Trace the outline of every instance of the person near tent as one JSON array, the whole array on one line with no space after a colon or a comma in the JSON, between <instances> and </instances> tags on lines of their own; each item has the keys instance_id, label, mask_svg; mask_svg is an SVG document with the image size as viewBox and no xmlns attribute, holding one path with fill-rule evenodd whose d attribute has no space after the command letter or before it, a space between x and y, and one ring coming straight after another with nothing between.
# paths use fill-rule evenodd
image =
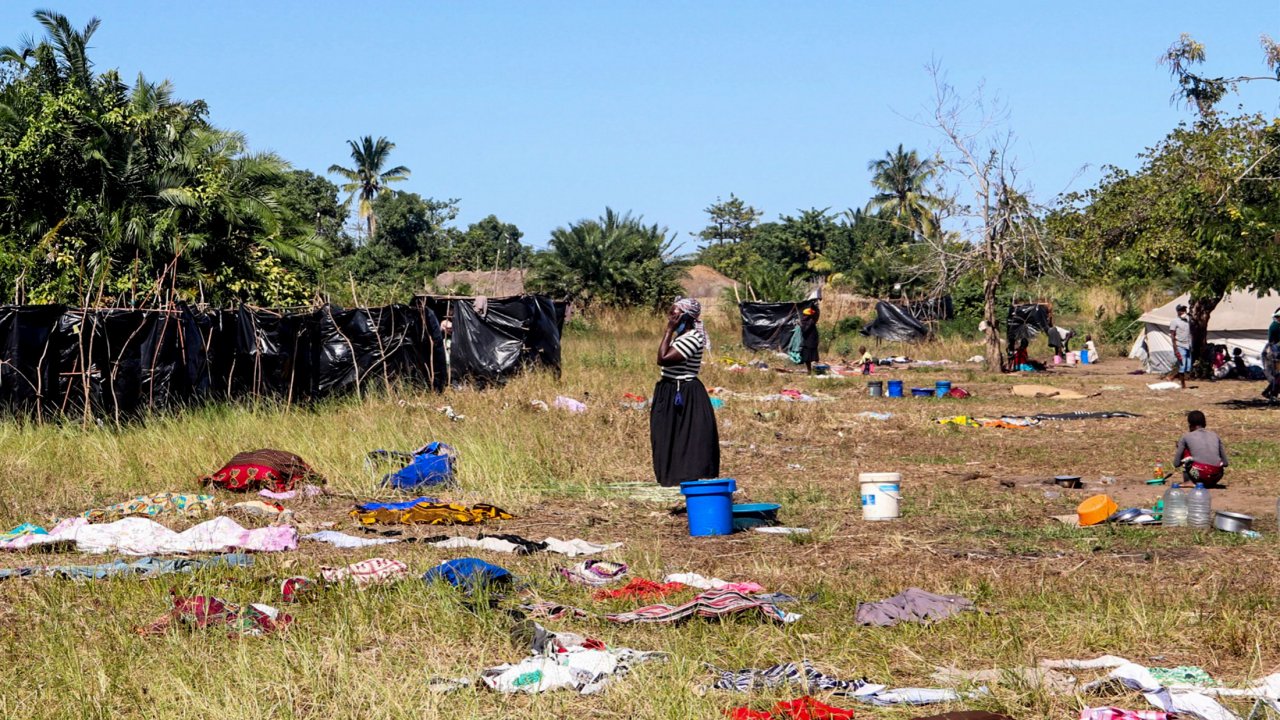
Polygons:
<instances>
[{"instance_id":1,"label":"person near tent","mask_svg":"<svg viewBox=\"0 0 1280 720\"><path fill-rule=\"evenodd\" d=\"M861 373L864 375L868 375L872 373L875 361L869 352L866 346L859 346L858 351L860 356L859 363L861 367Z\"/></svg>"},{"instance_id":2,"label":"person near tent","mask_svg":"<svg viewBox=\"0 0 1280 720\"><path fill-rule=\"evenodd\" d=\"M1055 362L1060 363L1064 361L1066 356L1069 351L1069 345L1070 339L1074 337L1074 333L1069 329L1056 326L1052 326L1047 333L1048 344L1053 351Z\"/></svg>"},{"instance_id":3,"label":"person near tent","mask_svg":"<svg viewBox=\"0 0 1280 720\"><path fill-rule=\"evenodd\" d=\"M819 311L817 307L809 307L802 310L800 320L797 326L801 336L800 351L800 360L805 366L808 373L813 374L813 364L819 361L818 347L820 338L818 328Z\"/></svg>"},{"instance_id":4,"label":"person near tent","mask_svg":"<svg viewBox=\"0 0 1280 720\"><path fill-rule=\"evenodd\" d=\"M1191 371L1193 358L1191 352L1192 343L1190 326L1187 317L1187 305L1178 304L1176 308L1176 317L1170 322L1169 329L1170 336L1174 351L1176 365L1175 370L1182 387L1186 388L1186 380Z\"/></svg>"},{"instance_id":5,"label":"person near tent","mask_svg":"<svg viewBox=\"0 0 1280 720\"><path fill-rule=\"evenodd\" d=\"M1187 413L1188 432L1179 439L1175 452L1174 465L1182 468L1185 482L1189 484L1199 483L1208 487L1215 486L1220 482L1229 463L1221 438L1215 433L1207 429L1207 421L1203 411L1193 410Z\"/></svg>"},{"instance_id":6,"label":"person near tent","mask_svg":"<svg viewBox=\"0 0 1280 720\"><path fill-rule=\"evenodd\" d=\"M1241 348L1237 347L1232 350L1231 361L1233 368L1233 377L1242 380L1247 380L1249 377L1248 367L1242 352Z\"/></svg>"},{"instance_id":7,"label":"person near tent","mask_svg":"<svg viewBox=\"0 0 1280 720\"><path fill-rule=\"evenodd\" d=\"M1017 349L1012 356L1010 372L1038 372L1046 369L1044 364L1029 358L1029 351L1028 353L1029 342L1027 338L1022 338L1019 343Z\"/></svg>"},{"instance_id":8,"label":"person near tent","mask_svg":"<svg viewBox=\"0 0 1280 720\"><path fill-rule=\"evenodd\" d=\"M701 318L701 304L693 298L680 298L671 306L665 332L658 349L657 360L662 375L653 392L650 416L650 430L654 472L657 482L663 486L676 486L685 481L718 478L720 470L720 449L715 413L706 390L698 377L705 352L710 349L710 342Z\"/></svg>"},{"instance_id":9,"label":"person near tent","mask_svg":"<svg viewBox=\"0 0 1280 720\"><path fill-rule=\"evenodd\" d=\"M1267 343L1264 347L1261 359L1264 374L1267 380L1267 385L1262 394L1269 400L1277 400L1277 394L1280 390L1280 381L1278 381L1277 364L1280 360L1280 308L1277 308L1272 317L1272 321L1269 326Z\"/></svg>"}]
</instances>

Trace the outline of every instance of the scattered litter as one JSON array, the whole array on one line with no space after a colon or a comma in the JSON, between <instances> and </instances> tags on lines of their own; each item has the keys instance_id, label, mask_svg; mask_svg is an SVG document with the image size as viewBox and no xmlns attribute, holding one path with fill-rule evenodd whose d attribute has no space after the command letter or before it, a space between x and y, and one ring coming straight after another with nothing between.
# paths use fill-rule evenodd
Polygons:
<instances>
[{"instance_id":1,"label":"scattered litter","mask_svg":"<svg viewBox=\"0 0 1280 720\"><path fill-rule=\"evenodd\" d=\"M788 463L787 468L793 470L800 471L804 469L803 465L798 463Z\"/></svg>"},{"instance_id":2,"label":"scattered litter","mask_svg":"<svg viewBox=\"0 0 1280 720\"><path fill-rule=\"evenodd\" d=\"M986 358L982 355L975 355L971 357L965 362L976 364L984 363Z\"/></svg>"},{"instance_id":3,"label":"scattered litter","mask_svg":"<svg viewBox=\"0 0 1280 720\"><path fill-rule=\"evenodd\" d=\"M260 489L264 487L279 492L293 490L295 483L310 480L320 483L325 481L301 457L285 451L265 449L236 454L229 462L216 472L201 479L202 485L212 485L221 489L236 492Z\"/></svg>"},{"instance_id":4,"label":"scattered litter","mask_svg":"<svg viewBox=\"0 0 1280 720\"><path fill-rule=\"evenodd\" d=\"M304 536L299 539L327 543L341 549L348 549L380 545L398 542L395 538L362 538L335 531L322 531Z\"/></svg>"},{"instance_id":5,"label":"scattered litter","mask_svg":"<svg viewBox=\"0 0 1280 720\"><path fill-rule=\"evenodd\" d=\"M229 637L255 636L268 634L286 628L292 621L292 617L268 605L252 604L242 607L211 596L175 597L173 599L173 609L148 625L135 629L138 634L146 636L164 634L174 627L227 627Z\"/></svg>"},{"instance_id":6,"label":"scattered litter","mask_svg":"<svg viewBox=\"0 0 1280 720\"><path fill-rule=\"evenodd\" d=\"M85 511L81 516L91 522L99 522L127 517L143 517L152 518L163 515L175 515L191 518L211 514L217 511L218 504L214 495L197 495L166 492L139 496L130 500L102 508L96 508Z\"/></svg>"},{"instance_id":7,"label":"scattered litter","mask_svg":"<svg viewBox=\"0 0 1280 720\"><path fill-rule=\"evenodd\" d=\"M856 417L882 421L891 419L893 417L892 413L869 411L864 411L854 416Z\"/></svg>"},{"instance_id":8,"label":"scattered litter","mask_svg":"<svg viewBox=\"0 0 1280 720\"><path fill-rule=\"evenodd\" d=\"M40 566L0 569L0 580L22 577L44 576L68 579L99 579L127 575L146 578L175 573L217 568L252 566L254 561L251 555L238 553L220 555L205 559L180 558L174 559L162 559L154 557L146 557L130 562L119 560L105 564L82 566Z\"/></svg>"},{"instance_id":9,"label":"scattered litter","mask_svg":"<svg viewBox=\"0 0 1280 720\"><path fill-rule=\"evenodd\" d=\"M1186 685L1209 686L1213 684L1213 680L1209 674L1199 667L1193 666L1179 666L1173 668L1151 667L1147 669L1157 681L1167 685L1179 684Z\"/></svg>"},{"instance_id":10,"label":"scattered litter","mask_svg":"<svg viewBox=\"0 0 1280 720\"><path fill-rule=\"evenodd\" d=\"M726 581L718 578L707 578L697 573L678 573L665 576L663 582L668 583L679 583L687 586L705 590L730 590L747 594L764 593L764 587L754 582L739 583Z\"/></svg>"},{"instance_id":11,"label":"scattered litter","mask_svg":"<svg viewBox=\"0 0 1280 720\"><path fill-rule=\"evenodd\" d=\"M539 399L533 399L530 403L533 408L538 411L543 412L549 412L549 407L546 402Z\"/></svg>"},{"instance_id":12,"label":"scattered litter","mask_svg":"<svg viewBox=\"0 0 1280 720\"><path fill-rule=\"evenodd\" d=\"M387 507L364 510L359 506L349 514L363 525L384 524L471 525L495 519L511 519L515 516L495 506L483 503L470 506L421 501L404 510Z\"/></svg>"},{"instance_id":13,"label":"scattered litter","mask_svg":"<svg viewBox=\"0 0 1280 720\"><path fill-rule=\"evenodd\" d=\"M628 568L627 564L598 560L587 560L570 567L557 569L558 574L566 578L572 583L598 587L610 584L618 580L627 572Z\"/></svg>"},{"instance_id":14,"label":"scattered litter","mask_svg":"<svg viewBox=\"0 0 1280 720\"><path fill-rule=\"evenodd\" d=\"M377 584L389 583L407 577L409 567L401 561L377 557L352 564L341 568L321 567L321 575L326 582L335 583L350 581L358 588L362 588Z\"/></svg>"},{"instance_id":15,"label":"scattered litter","mask_svg":"<svg viewBox=\"0 0 1280 720\"><path fill-rule=\"evenodd\" d=\"M605 619L618 623L669 623L696 615L701 617L716 618L747 611L756 610L767 619L789 624L800 619L800 615L782 611L775 605L757 600L737 592L712 590L702 593L688 602L678 606L656 605L640 608L632 612L606 615Z\"/></svg>"},{"instance_id":16,"label":"scattered litter","mask_svg":"<svg viewBox=\"0 0 1280 720\"><path fill-rule=\"evenodd\" d=\"M1170 381L1164 381L1162 382L1146 384L1148 388L1155 391L1176 390L1181 388L1181 383Z\"/></svg>"},{"instance_id":17,"label":"scattered litter","mask_svg":"<svg viewBox=\"0 0 1280 720\"><path fill-rule=\"evenodd\" d=\"M976 609L973 603L966 598L952 595L948 596L933 594L917 588L909 588L904 592L883 601L858 604L856 611L856 622L861 625L872 625L882 627L890 627L902 622L913 622L924 623L945 619L965 611Z\"/></svg>"},{"instance_id":18,"label":"scattered litter","mask_svg":"<svg viewBox=\"0 0 1280 720\"><path fill-rule=\"evenodd\" d=\"M272 552L296 549L297 531L290 526L273 526L249 530L227 517L221 517L201 523L179 533L148 519L132 517L101 525L93 525L81 517L65 519L46 534L27 534L0 545L1 550L19 550L46 546L73 547L80 552L96 554L114 552L124 555L181 554L197 552L223 553L238 550Z\"/></svg>"},{"instance_id":19,"label":"scattered litter","mask_svg":"<svg viewBox=\"0 0 1280 720\"><path fill-rule=\"evenodd\" d=\"M564 396L556 396L552 406L558 409L562 409L574 414L580 414L587 412L587 406L582 402L575 399Z\"/></svg>"},{"instance_id":20,"label":"scattered litter","mask_svg":"<svg viewBox=\"0 0 1280 720\"><path fill-rule=\"evenodd\" d=\"M465 420L465 415L456 413L452 407L448 405L438 408L437 407L437 412L447 417L450 421L457 422L461 422Z\"/></svg>"},{"instance_id":21,"label":"scattered litter","mask_svg":"<svg viewBox=\"0 0 1280 720\"><path fill-rule=\"evenodd\" d=\"M754 528L755 532L770 534L791 535L808 534L812 531L808 528L776 526L763 526Z\"/></svg>"}]
</instances>

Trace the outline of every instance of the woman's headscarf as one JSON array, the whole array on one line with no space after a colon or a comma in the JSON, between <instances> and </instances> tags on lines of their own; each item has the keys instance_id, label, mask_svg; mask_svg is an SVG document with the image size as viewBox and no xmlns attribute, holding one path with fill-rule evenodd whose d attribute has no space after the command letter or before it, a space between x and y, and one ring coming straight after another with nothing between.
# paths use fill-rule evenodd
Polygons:
<instances>
[{"instance_id":1,"label":"woman's headscarf","mask_svg":"<svg viewBox=\"0 0 1280 720\"><path fill-rule=\"evenodd\" d=\"M704 349L710 349L710 344L709 337L700 318L702 309L699 301L693 298L685 297L680 297L673 303L674 307L683 313L688 315L694 319L694 329L701 333L704 341Z\"/></svg>"}]
</instances>

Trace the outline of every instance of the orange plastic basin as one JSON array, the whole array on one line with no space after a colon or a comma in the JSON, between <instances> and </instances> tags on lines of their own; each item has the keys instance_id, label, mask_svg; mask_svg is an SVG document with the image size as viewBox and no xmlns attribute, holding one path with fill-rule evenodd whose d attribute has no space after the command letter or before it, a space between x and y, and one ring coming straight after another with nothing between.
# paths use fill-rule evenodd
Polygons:
<instances>
[{"instance_id":1,"label":"orange plastic basin","mask_svg":"<svg viewBox=\"0 0 1280 720\"><path fill-rule=\"evenodd\" d=\"M1118 504L1108 496L1104 494L1090 497L1083 501L1077 508L1078 517L1081 526L1089 526L1098 524L1104 521L1118 510Z\"/></svg>"}]
</instances>

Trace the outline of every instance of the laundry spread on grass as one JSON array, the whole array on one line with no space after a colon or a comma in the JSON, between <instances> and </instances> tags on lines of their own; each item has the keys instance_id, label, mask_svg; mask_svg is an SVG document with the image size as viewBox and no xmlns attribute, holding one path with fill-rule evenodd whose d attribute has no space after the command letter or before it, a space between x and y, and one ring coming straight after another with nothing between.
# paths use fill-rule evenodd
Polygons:
<instances>
[{"instance_id":1,"label":"laundry spread on grass","mask_svg":"<svg viewBox=\"0 0 1280 720\"><path fill-rule=\"evenodd\" d=\"M515 579L505 568L487 563L477 558L459 558L444 562L423 574L422 579L427 582L442 580L456 587L471 590L486 586L508 585Z\"/></svg>"},{"instance_id":2,"label":"laundry spread on grass","mask_svg":"<svg viewBox=\"0 0 1280 720\"><path fill-rule=\"evenodd\" d=\"M53 549L74 549L80 552L96 554L114 552L124 555L137 555L203 553L223 553L238 550L261 552L276 552L297 549L297 531L291 526L271 526L249 530L229 518L221 517L201 523L181 532L175 532L149 519L132 517L105 524L91 524L82 517L65 519L45 534L30 533L0 544L2 550Z\"/></svg>"},{"instance_id":3,"label":"laundry spread on grass","mask_svg":"<svg viewBox=\"0 0 1280 720\"><path fill-rule=\"evenodd\" d=\"M1198 668L1151 669L1117 656L1107 655L1092 659L1041 660L1039 667L1060 670L1111 670L1104 678L1080 685L1076 690L1079 694L1114 695L1125 689L1140 692L1149 704L1161 711L1183 717L1198 718L1202 720L1240 720L1237 715L1216 701L1213 697L1236 697L1256 700L1255 711L1263 707L1280 713L1280 673L1272 674L1245 688L1206 687L1200 683L1209 676ZM1157 673L1166 679L1157 679Z\"/></svg>"},{"instance_id":4,"label":"laundry spread on grass","mask_svg":"<svg viewBox=\"0 0 1280 720\"><path fill-rule=\"evenodd\" d=\"M363 510L359 507L351 511L350 515L363 525L386 524L466 525L477 524L490 520L500 520L511 519L515 516L493 505L479 503L472 506L423 501L419 501L405 509L385 507L379 507Z\"/></svg>"},{"instance_id":5,"label":"laundry spread on grass","mask_svg":"<svg viewBox=\"0 0 1280 720\"><path fill-rule=\"evenodd\" d=\"M612 599L659 599L687 589L686 585L679 582L668 582L660 584L644 578L634 578L625 585L619 588L610 590L599 590L592 596L595 600L600 601Z\"/></svg>"},{"instance_id":6,"label":"laundry spread on grass","mask_svg":"<svg viewBox=\"0 0 1280 720\"><path fill-rule=\"evenodd\" d=\"M729 590L746 594L764 593L765 587L753 582L731 582L716 578L708 578L696 573L678 573L664 576L663 583L677 583L704 590Z\"/></svg>"},{"instance_id":7,"label":"laundry spread on grass","mask_svg":"<svg viewBox=\"0 0 1280 720\"><path fill-rule=\"evenodd\" d=\"M621 563L598 560L587 560L566 568L559 568L556 573L572 583L596 587L604 586L617 581L628 571L628 565Z\"/></svg>"},{"instance_id":8,"label":"laundry spread on grass","mask_svg":"<svg viewBox=\"0 0 1280 720\"><path fill-rule=\"evenodd\" d=\"M439 442L431 442L410 453L378 449L366 454L365 467L375 474L383 473L380 482L382 486L404 491L429 486L452 485L455 481L455 467L458 461L457 452L449 445Z\"/></svg>"},{"instance_id":9,"label":"laundry spread on grass","mask_svg":"<svg viewBox=\"0 0 1280 720\"><path fill-rule=\"evenodd\" d=\"M515 664L504 664L484 670L480 677L486 687L502 693L523 693L532 694L562 689L572 690L584 695L593 695L602 691L610 684L628 673L635 664L666 658L664 653L638 651L626 648L612 649L590 649L583 647L572 647L548 656L539 656L527 658Z\"/></svg>"},{"instance_id":10,"label":"laundry spread on grass","mask_svg":"<svg viewBox=\"0 0 1280 720\"><path fill-rule=\"evenodd\" d=\"M200 479L203 485L211 485L221 489L236 492L264 489L280 492L292 491L296 483L309 481L322 484L326 481L300 457L292 453L270 449L261 449L237 454L219 470Z\"/></svg>"},{"instance_id":11,"label":"laundry spread on grass","mask_svg":"<svg viewBox=\"0 0 1280 720\"><path fill-rule=\"evenodd\" d=\"M829 693L837 695L852 695L870 684L864 679L842 680L825 675L814 668L808 660L804 660L799 664L791 662L760 669L754 668L735 670L724 670L714 667L710 668L718 676L710 687L714 690L734 692L750 692L760 690L770 690L789 685L799 685L809 693Z\"/></svg>"},{"instance_id":12,"label":"laundry spread on grass","mask_svg":"<svg viewBox=\"0 0 1280 720\"><path fill-rule=\"evenodd\" d=\"M635 611L606 615L605 619L619 624L642 623L671 623L693 617L716 618L752 611L758 612L763 618L787 624L797 621L802 617L798 614L785 612L773 604L760 601L738 592L717 590L702 593L686 603L674 606L658 604L640 608Z\"/></svg>"},{"instance_id":13,"label":"laundry spread on grass","mask_svg":"<svg viewBox=\"0 0 1280 720\"><path fill-rule=\"evenodd\" d=\"M953 595L939 595L916 588L910 588L900 594L879 602L862 602L856 607L855 620L860 625L888 627L904 622L927 623L948 618L963 612L976 609L973 603L965 598Z\"/></svg>"},{"instance_id":14,"label":"laundry spread on grass","mask_svg":"<svg viewBox=\"0 0 1280 720\"><path fill-rule=\"evenodd\" d=\"M1116 707L1100 707L1096 708L1083 708L1080 713L1079 720L1168 720L1169 714L1163 711L1155 710L1129 710Z\"/></svg>"},{"instance_id":15,"label":"laundry spread on grass","mask_svg":"<svg viewBox=\"0 0 1280 720\"><path fill-rule=\"evenodd\" d=\"M201 629L208 628L225 628L229 637L255 636L268 634L287 628L294 618L271 606L259 604L241 606L210 596L197 595L189 597L174 596L172 610L147 625L136 628L137 633L145 636L165 634L174 629L187 628Z\"/></svg>"},{"instance_id":16,"label":"laundry spread on grass","mask_svg":"<svg viewBox=\"0 0 1280 720\"><path fill-rule=\"evenodd\" d=\"M934 419L938 425L951 425L964 427L1010 429L1025 429L1039 425L1039 420L1025 417L1007 417L993 418L971 417L963 415Z\"/></svg>"},{"instance_id":17,"label":"laundry spread on grass","mask_svg":"<svg viewBox=\"0 0 1280 720\"><path fill-rule=\"evenodd\" d=\"M27 577L52 577L64 579L102 579L125 576L147 578L182 572L188 573L202 570L252 566L254 561L250 554L232 553L202 559L188 558L164 559L153 557L146 557L132 561L117 560L112 562L94 565L70 565L34 566L0 569L0 580Z\"/></svg>"},{"instance_id":18,"label":"laundry spread on grass","mask_svg":"<svg viewBox=\"0 0 1280 720\"><path fill-rule=\"evenodd\" d=\"M306 535L299 539L326 543L341 549L350 549L395 543L400 541L394 538L362 538L335 531L326 530Z\"/></svg>"},{"instance_id":19,"label":"laundry spread on grass","mask_svg":"<svg viewBox=\"0 0 1280 720\"><path fill-rule=\"evenodd\" d=\"M777 702L770 711L757 711L744 707L736 707L725 711L725 715L731 720L853 720L855 711L825 704L809 696L805 696L794 700Z\"/></svg>"},{"instance_id":20,"label":"laundry spread on grass","mask_svg":"<svg viewBox=\"0 0 1280 720\"><path fill-rule=\"evenodd\" d=\"M278 503L270 503L258 500L235 503L227 510L228 514L252 520L262 520L277 524L292 522L294 514Z\"/></svg>"},{"instance_id":21,"label":"laundry spread on grass","mask_svg":"<svg viewBox=\"0 0 1280 720\"><path fill-rule=\"evenodd\" d=\"M91 522L101 522L136 516L152 518L164 515L173 515L189 518L200 517L217 512L218 504L214 495L164 492L138 496L130 500L100 508L93 508L82 513L82 517Z\"/></svg>"},{"instance_id":22,"label":"laundry spread on grass","mask_svg":"<svg viewBox=\"0 0 1280 720\"><path fill-rule=\"evenodd\" d=\"M401 561L377 557L339 568L329 567L321 567L321 577L327 582L334 583L351 582L357 589L373 585L390 583L408 576L408 566Z\"/></svg>"}]
</instances>

